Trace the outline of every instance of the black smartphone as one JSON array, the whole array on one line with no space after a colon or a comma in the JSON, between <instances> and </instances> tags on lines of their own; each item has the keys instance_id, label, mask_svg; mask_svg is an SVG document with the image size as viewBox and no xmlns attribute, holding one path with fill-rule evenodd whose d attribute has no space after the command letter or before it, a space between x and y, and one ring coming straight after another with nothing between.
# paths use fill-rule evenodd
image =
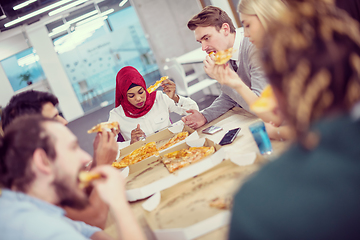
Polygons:
<instances>
[{"instance_id":1,"label":"black smartphone","mask_svg":"<svg viewBox=\"0 0 360 240\"><path fill-rule=\"evenodd\" d=\"M229 130L224 136L219 143L219 145L224 145L232 143L238 134L240 132L241 128L234 128L236 129Z\"/></svg>"}]
</instances>

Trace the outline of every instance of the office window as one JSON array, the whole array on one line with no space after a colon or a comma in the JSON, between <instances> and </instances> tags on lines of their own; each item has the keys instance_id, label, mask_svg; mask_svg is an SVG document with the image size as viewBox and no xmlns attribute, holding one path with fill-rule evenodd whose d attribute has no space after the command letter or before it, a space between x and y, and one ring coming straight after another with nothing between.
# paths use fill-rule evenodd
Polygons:
<instances>
[{"instance_id":1,"label":"office window","mask_svg":"<svg viewBox=\"0 0 360 240\"><path fill-rule=\"evenodd\" d=\"M40 63L39 58L33 48L29 48L12 56L1 61L1 64L14 91L16 92L24 88L31 88L30 86L34 84L38 85L46 81L46 78Z\"/></svg>"},{"instance_id":2,"label":"office window","mask_svg":"<svg viewBox=\"0 0 360 240\"><path fill-rule=\"evenodd\" d=\"M72 84L74 90L85 112L114 103L115 99L114 91L116 82L116 74L122 67L130 65L138 69L149 85L160 78L160 74L152 52L150 48L140 24L139 20L133 7L129 6L119 11L113 13L107 17L98 19L93 22L88 23L91 28L76 34L77 30L71 33L53 40L55 49L58 53L59 57Z\"/></svg>"}]
</instances>

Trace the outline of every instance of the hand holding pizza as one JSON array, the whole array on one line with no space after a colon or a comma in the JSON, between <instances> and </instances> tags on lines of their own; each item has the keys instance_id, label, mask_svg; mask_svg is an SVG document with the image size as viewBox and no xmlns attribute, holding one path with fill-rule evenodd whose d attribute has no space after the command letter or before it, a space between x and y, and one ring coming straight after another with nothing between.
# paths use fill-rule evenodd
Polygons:
<instances>
[{"instance_id":1,"label":"hand holding pizza","mask_svg":"<svg viewBox=\"0 0 360 240\"><path fill-rule=\"evenodd\" d=\"M140 129L140 124L138 124L136 129L135 127L135 129L131 131L131 140L130 144L134 143L141 140L141 139L146 137L145 133Z\"/></svg>"},{"instance_id":2,"label":"hand holding pizza","mask_svg":"<svg viewBox=\"0 0 360 240\"><path fill-rule=\"evenodd\" d=\"M194 129L200 128L201 126L205 125L207 121L205 117L199 111L192 109L186 111L187 113L191 113L188 116L182 117L182 120L185 124Z\"/></svg>"},{"instance_id":3,"label":"hand holding pizza","mask_svg":"<svg viewBox=\"0 0 360 240\"><path fill-rule=\"evenodd\" d=\"M175 93L176 89L176 84L172 81L169 79L165 79L161 84L161 85L163 88L163 92L165 92L169 97L170 98L174 100L175 102L179 102L179 98L177 94Z\"/></svg>"},{"instance_id":4,"label":"hand holding pizza","mask_svg":"<svg viewBox=\"0 0 360 240\"><path fill-rule=\"evenodd\" d=\"M114 131L110 132L106 131L101 131L103 132L98 132L93 144L94 148L94 159L93 166L100 165L107 165L112 163L116 158L118 151L118 146L115 139L115 135Z\"/></svg>"},{"instance_id":5,"label":"hand holding pizza","mask_svg":"<svg viewBox=\"0 0 360 240\"><path fill-rule=\"evenodd\" d=\"M246 86L245 85L236 72L233 71L229 66L229 64L225 64L227 65L216 65L213 70L213 74L214 74L216 80L221 84L226 85L234 89L240 88L244 86Z\"/></svg>"},{"instance_id":6,"label":"hand holding pizza","mask_svg":"<svg viewBox=\"0 0 360 240\"><path fill-rule=\"evenodd\" d=\"M204 65L204 69L207 75L212 78L215 79L216 79L216 76L214 74L214 68L216 65L215 66L214 54L211 54L207 55L205 60L203 61Z\"/></svg>"},{"instance_id":7,"label":"hand holding pizza","mask_svg":"<svg viewBox=\"0 0 360 240\"><path fill-rule=\"evenodd\" d=\"M99 166L95 168L90 172L96 174L101 174L101 178L93 180L92 183L98 192L101 199L112 208L114 205L127 202L125 191L125 181L119 171L114 168L110 166Z\"/></svg>"}]
</instances>

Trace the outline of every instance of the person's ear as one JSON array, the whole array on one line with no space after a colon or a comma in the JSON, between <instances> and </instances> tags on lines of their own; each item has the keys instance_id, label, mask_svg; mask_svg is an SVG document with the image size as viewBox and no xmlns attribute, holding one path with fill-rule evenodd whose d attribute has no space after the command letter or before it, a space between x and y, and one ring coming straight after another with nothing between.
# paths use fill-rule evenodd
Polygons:
<instances>
[{"instance_id":1,"label":"person's ear","mask_svg":"<svg viewBox=\"0 0 360 240\"><path fill-rule=\"evenodd\" d=\"M226 36L230 34L230 25L227 23L223 23L221 29L225 35Z\"/></svg>"},{"instance_id":2,"label":"person's ear","mask_svg":"<svg viewBox=\"0 0 360 240\"><path fill-rule=\"evenodd\" d=\"M47 175L51 173L52 171L52 165L50 160L44 150L40 148L38 148L34 151L33 156L33 167L35 168L34 170L43 174Z\"/></svg>"}]
</instances>

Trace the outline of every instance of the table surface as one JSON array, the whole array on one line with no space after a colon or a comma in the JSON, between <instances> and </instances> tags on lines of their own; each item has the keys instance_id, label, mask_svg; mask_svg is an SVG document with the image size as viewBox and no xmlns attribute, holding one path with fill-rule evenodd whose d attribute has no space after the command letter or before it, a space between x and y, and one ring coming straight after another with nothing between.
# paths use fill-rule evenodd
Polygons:
<instances>
[{"instance_id":1,"label":"table surface","mask_svg":"<svg viewBox=\"0 0 360 240\"><path fill-rule=\"evenodd\" d=\"M228 130L239 127L242 129L232 144L223 146L223 147L229 158L240 154L244 154L254 152L258 154L254 164L248 166L249 168L258 170L263 164L274 158L284 151L288 147L288 143L277 141L272 141L273 152L268 159L260 155L256 144L248 128L248 126L254 122L259 120L257 117L246 111L240 108L233 108L217 119L205 125L197 130L200 138L205 137L217 143L218 143ZM144 217L144 210L141 205L146 200L141 200L129 204L130 205L139 223L145 232L147 239L157 239L148 225ZM228 227L226 226L213 231L195 239L199 240L222 239L227 239L227 235ZM105 232L116 238L116 230L113 219L110 214L106 224ZM213 135L210 135L202 133L203 129L212 125L223 127L223 130ZM255 164L256 168L253 168Z\"/></svg>"}]
</instances>

